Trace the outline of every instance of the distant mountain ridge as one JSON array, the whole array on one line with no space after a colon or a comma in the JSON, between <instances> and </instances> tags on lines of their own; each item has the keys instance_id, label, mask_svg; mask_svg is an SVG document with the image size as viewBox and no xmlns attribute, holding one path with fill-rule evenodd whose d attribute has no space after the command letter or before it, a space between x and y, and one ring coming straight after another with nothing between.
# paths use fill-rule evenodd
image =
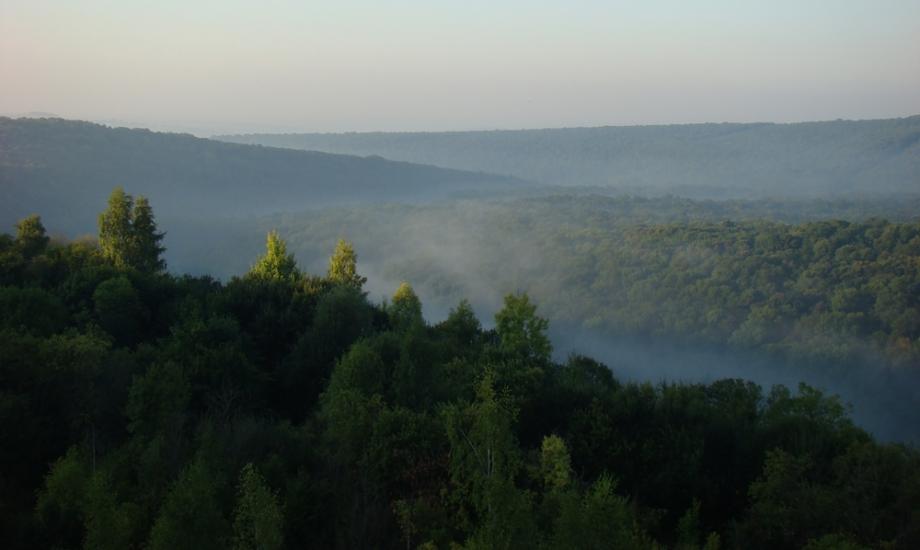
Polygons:
<instances>
[{"instance_id":1,"label":"distant mountain ridge","mask_svg":"<svg viewBox=\"0 0 920 550\"><path fill-rule=\"evenodd\" d=\"M257 215L334 204L390 202L416 202L458 196L495 195L527 185L515 178L389 161L379 157L361 157L226 143L180 134L162 133L139 129L115 128L87 122L46 118L0 118L0 222L5 228L24 215L39 211L57 230L86 231L94 230L96 213L114 186L123 186L129 193L147 195L160 217L192 217Z\"/></svg>"},{"instance_id":2,"label":"distant mountain ridge","mask_svg":"<svg viewBox=\"0 0 920 550\"><path fill-rule=\"evenodd\" d=\"M732 198L791 197L816 198L920 192L920 115L900 119L790 123L720 123L658 126L618 126L529 130L509 130L423 133L255 134L214 137L225 141L360 155L376 154L391 159L509 175L550 184L608 186L635 193L661 194L669 193L696 198Z\"/></svg>"}]
</instances>

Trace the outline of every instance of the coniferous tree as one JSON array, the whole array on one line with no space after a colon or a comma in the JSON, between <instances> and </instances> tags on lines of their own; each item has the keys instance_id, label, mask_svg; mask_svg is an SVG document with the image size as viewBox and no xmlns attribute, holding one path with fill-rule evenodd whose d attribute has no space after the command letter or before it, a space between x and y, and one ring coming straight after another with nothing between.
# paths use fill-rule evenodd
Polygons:
<instances>
[{"instance_id":1,"label":"coniferous tree","mask_svg":"<svg viewBox=\"0 0 920 550\"><path fill-rule=\"evenodd\" d=\"M133 239L132 248L133 255L132 264L138 269L145 272L158 272L164 270L166 265L161 256L165 249L160 243L166 233L158 232L153 212L148 200L144 196L139 196L134 205L132 220L132 231Z\"/></svg>"},{"instance_id":2,"label":"coniferous tree","mask_svg":"<svg viewBox=\"0 0 920 550\"><path fill-rule=\"evenodd\" d=\"M335 283L354 287L360 289L367 279L357 274L356 266L357 258L353 245L344 239L340 239L330 260L328 271L328 278Z\"/></svg>"},{"instance_id":3,"label":"coniferous tree","mask_svg":"<svg viewBox=\"0 0 920 550\"><path fill-rule=\"evenodd\" d=\"M250 277L266 280L285 281L293 281L300 276L293 254L288 254L286 243L274 229L268 233L266 240L266 252L258 259L249 272Z\"/></svg>"}]
</instances>

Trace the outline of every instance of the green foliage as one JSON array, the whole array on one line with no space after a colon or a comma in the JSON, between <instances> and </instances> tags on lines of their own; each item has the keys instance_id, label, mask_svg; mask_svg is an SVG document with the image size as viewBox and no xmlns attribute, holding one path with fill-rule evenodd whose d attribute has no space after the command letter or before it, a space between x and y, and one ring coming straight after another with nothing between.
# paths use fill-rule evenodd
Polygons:
<instances>
[{"instance_id":1,"label":"green foliage","mask_svg":"<svg viewBox=\"0 0 920 550\"><path fill-rule=\"evenodd\" d=\"M718 533L710 533L705 542L701 550L718 550L722 547L721 538Z\"/></svg>"},{"instance_id":2,"label":"green foliage","mask_svg":"<svg viewBox=\"0 0 920 550\"><path fill-rule=\"evenodd\" d=\"M121 187L116 187L109 197L107 209L98 215L99 245L103 257L120 269L133 268L143 272L153 273L165 270L165 262L160 256L165 250L160 244L165 234L158 232L152 210L146 198L138 197L136 203L132 196L125 193Z\"/></svg>"},{"instance_id":3,"label":"green foliage","mask_svg":"<svg viewBox=\"0 0 920 550\"><path fill-rule=\"evenodd\" d=\"M149 315L136 290L128 278L120 275L99 284L93 294L94 311L101 327L114 337L117 342L124 344L131 344L143 336L145 326Z\"/></svg>"},{"instance_id":4,"label":"green foliage","mask_svg":"<svg viewBox=\"0 0 920 550\"><path fill-rule=\"evenodd\" d=\"M520 452L516 443L513 428L516 412L509 398L496 392L492 373L488 370L477 386L475 401L463 407L455 405L445 410L446 428L451 447L451 479L465 510L475 518L479 526L468 541L470 548L506 548L527 547L533 544L535 532L532 509L529 496L515 485L514 481L521 465Z\"/></svg>"},{"instance_id":5,"label":"green foliage","mask_svg":"<svg viewBox=\"0 0 920 550\"><path fill-rule=\"evenodd\" d=\"M779 546L796 547L805 543L812 528L820 526L819 518L815 516L821 513L824 506L832 506L831 502L822 501L821 496L816 487L809 483L807 473L812 461L804 457L796 457L782 450L774 450L767 453L762 477L750 485L749 494L752 502L748 527L751 531L750 537L763 547L775 547Z\"/></svg>"},{"instance_id":6,"label":"green foliage","mask_svg":"<svg viewBox=\"0 0 920 550\"><path fill-rule=\"evenodd\" d=\"M116 187L109 196L107 209L99 215L98 221L99 233L99 244L103 257L119 268L124 268L130 266L133 259L134 236L131 223L134 203L132 197L124 192L121 187Z\"/></svg>"},{"instance_id":7,"label":"green foliage","mask_svg":"<svg viewBox=\"0 0 920 550\"><path fill-rule=\"evenodd\" d=\"M357 274L357 256L353 246L350 242L340 238L333 253L334 254L330 257L327 278L336 284L353 287L360 290L367 279Z\"/></svg>"},{"instance_id":8,"label":"green foliage","mask_svg":"<svg viewBox=\"0 0 920 550\"><path fill-rule=\"evenodd\" d=\"M299 236L290 243L297 250L319 250L345 223L374 271L414 282L415 291L445 309L465 296L478 296L477 306L497 307L499 293L525 291L547 318L607 335L693 345L728 347L785 359L815 370L863 365L910 366L920 359L920 311L916 300L920 238L916 201L897 201L869 207L869 201L697 201L676 197L655 198L569 194L507 201L478 201L426 206L338 209L317 215L274 217L270 221ZM458 268L457 251L476 259L476 272ZM420 251L414 238L395 238L391 235L423 236L428 245Z\"/></svg>"},{"instance_id":9,"label":"green foliage","mask_svg":"<svg viewBox=\"0 0 920 550\"><path fill-rule=\"evenodd\" d=\"M509 295L492 331L483 331L468 302L461 302L441 324L425 325L417 295L405 285L388 306L369 303L359 285L308 277L209 279L120 269L101 259L91 243L53 243L26 260L11 236L1 236L0 339L0 540L4 548L259 548L304 547L637 548L670 547L686 549L751 548L914 548L920 546L920 455L914 447L880 443L854 425L842 400L810 386L763 388L747 380L645 384L618 380L607 366L579 354L553 362L545 323L526 295ZM833 315L865 315L870 293L836 289L827 304ZM776 297L760 308L748 335L777 336L767 321L792 306ZM767 230L747 243L782 255L787 243ZM908 300L910 284L878 292L893 302ZM884 238L911 247L910 227ZM864 267L857 247L837 252Z\"/></svg>"},{"instance_id":10,"label":"green foliage","mask_svg":"<svg viewBox=\"0 0 920 550\"><path fill-rule=\"evenodd\" d=\"M140 195L135 201L132 216L131 227L133 240L132 245L134 260L134 267L143 272L153 273L163 271L167 266L161 256L166 249L160 244L165 234L158 231L155 221L153 212L148 200Z\"/></svg>"},{"instance_id":11,"label":"green foliage","mask_svg":"<svg viewBox=\"0 0 920 550\"><path fill-rule=\"evenodd\" d=\"M564 441L558 435L551 435L543 438L541 449L541 458L540 462L542 478L544 486L547 491L561 491L567 488L571 482L572 473L569 453Z\"/></svg>"},{"instance_id":12,"label":"green foliage","mask_svg":"<svg viewBox=\"0 0 920 550\"><path fill-rule=\"evenodd\" d=\"M803 550L867 550L868 547L860 545L854 542L848 536L841 534L829 534L816 539L811 539L803 548Z\"/></svg>"},{"instance_id":13,"label":"green foliage","mask_svg":"<svg viewBox=\"0 0 920 550\"><path fill-rule=\"evenodd\" d=\"M39 288L0 287L0 327L19 330L43 336L47 336L61 331L67 326L69 319L68 310L58 297L49 292Z\"/></svg>"},{"instance_id":14,"label":"green foliage","mask_svg":"<svg viewBox=\"0 0 920 550\"><path fill-rule=\"evenodd\" d=\"M252 277L272 281L296 281L300 276L293 254L287 254L287 246L285 242L276 231L270 231L267 236L266 243L266 253L260 257L252 267L248 275Z\"/></svg>"},{"instance_id":15,"label":"green foliage","mask_svg":"<svg viewBox=\"0 0 920 550\"><path fill-rule=\"evenodd\" d=\"M564 501L558 517L555 521L552 543L553 548L591 549L610 548L654 548L653 544L639 529L627 499L616 495L614 491L616 484L609 476L604 475L599 478L580 499L577 494L570 494Z\"/></svg>"},{"instance_id":16,"label":"green foliage","mask_svg":"<svg viewBox=\"0 0 920 550\"><path fill-rule=\"evenodd\" d=\"M464 299L455 307L451 309L447 318L437 327L449 337L454 347L455 353L460 354L467 353L476 347L476 341L482 331L482 327L469 302Z\"/></svg>"},{"instance_id":17,"label":"green foliage","mask_svg":"<svg viewBox=\"0 0 920 550\"><path fill-rule=\"evenodd\" d=\"M536 315L536 305L532 304L527 294L509 294L504 299L504 308L495 314L496 330L501 341L501 350L509 356L537 362L545 362L549 360L552 349L549 339L546 334L548 323L546 319Z\"/></svg>"},{"instance_id":18,"label":"green foliage","mask_svg":"<svg viewBox=\"0 0 920 550\"><path fill-rule=\"evenodd\" d=\"M275 550L283 547L283 516L276 494L268 487L264 479L250 462L242 470L239 481L237 502L233 526L234 530L233 548L239 550Z\"/></svg>"},{"instance_id":19,"label":"green foliage","mask_svg":"<svg viewBox=\"0 0 920 550\"><path fill-rule=\"evenodd\" d=\"M170 489L161 508L151 531L148 546L151 550L195 550L217 549L226 548L230 540L230 527L223 515L219 498L220 482L215 472L199 457L186 468Z\"/></svg>"},{"instance_id":20,"label":"green foliage","mask_svg":"<svg viewBox=\"0 0 920 550\"><path fill-rule=\"evenodd\" d=\"M128 419L127 429L133 434L145 437L154 437L157 433L173 434L182 429L186 409L190 395L189 383L181 366L175 362L155 363L144 375L136 378L131 386L126 410Z\"/></svg>"},{"instance_id":21,"label":"green foliage","mask_svg":"<svg viewBox=\"0 0 920 550\"><path fill-rule=\"evenodd\" d=\"M416 327L421 327L424 323L421 302L410 285L406 282L402 282L394 294L388 311L391 321L396 328L400 330L405 330Z\"/></svg>"},{"instance_id":22,"label":"green foliage","mask_svg":"<svg viewBox=\"0 0 920 550\"><path fill-rule=\"evenodd\" d=\"M15 239L15 243L25 258L31 258L45 251L49 241L39 215L32 215L23 219L16 224L17 233Z\"/></svg>"},{"instance_id":23,"label":"green foliage","mask_svg":"<svg viewBox=\"0 0 920 550\"><path fill-rule=\"evenodd\" d=\"M71 447L66 454L53 463L45 479L36 504L36 515L47 540L50 544L65 547L77 547L82 538L85 504L87 497L87 487L91 474L90 469L77 447Z\"/></svg>"},{"instance_id":24,"label":"green foliage","mask_svg":"<svg viewBox=\"0 0 920 550\"><path fill-rule=\"evenodd\" d=\"M694 500L684 515L680 518L677 528L677 536L678 548L694 549L698 547L698 544L701 538L700 525L700 501Z\"/></svg>"},{"instance_id":25,"label":"green foliage","mask_svg":"<svg viewBox=\"0 0 920 550\"><path fill-rule=\"evenodd\" d=\"M83 547L87 549L100 550L120 550L131 546L137 519L137 507L130 503L124 504L118 502L111 481L105 472L100 471L93 475L86 492L85 514L86 528L86 533Z\"/></svg>"}]
</instances>

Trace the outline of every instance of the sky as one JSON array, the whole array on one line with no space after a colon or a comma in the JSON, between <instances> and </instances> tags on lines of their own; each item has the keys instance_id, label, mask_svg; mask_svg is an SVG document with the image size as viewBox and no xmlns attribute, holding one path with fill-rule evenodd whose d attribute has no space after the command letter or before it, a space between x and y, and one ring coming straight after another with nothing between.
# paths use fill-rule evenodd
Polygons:
<instances>
[{"instance_id":1,"label":"sky","mask_svg":"<svg viewBox=\"0 0 920 550\"><path fill-rule=\"evenodd\" d=\"M388 131L524 128L739 121L776 121L887 118L920 114L920 0L547 1L543 0L256 0L0 0L0 114L15 116L36 112L123 125L192 132L198 134L268 131Z\"/></svg>"}]
</instances>

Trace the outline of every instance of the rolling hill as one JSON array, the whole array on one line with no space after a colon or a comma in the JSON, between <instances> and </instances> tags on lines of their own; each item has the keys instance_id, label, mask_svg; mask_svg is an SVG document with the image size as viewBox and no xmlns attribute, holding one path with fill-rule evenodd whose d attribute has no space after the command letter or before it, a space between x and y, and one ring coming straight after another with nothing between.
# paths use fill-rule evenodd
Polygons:
<instances>
[{"instance_id":1,"label":"rolling hill","mask_svg":"<svg viewBox=\"0 0 920 550\"><path fill-rule=\"evenodd\" d=\"M376 154L391 159L509 175L550 184L602 186L640 194L673 194L695 198L735 198L790 197L819 198L920 192L920 115L901 119L796 123L706 124L423 133L269 134L257 134L215 137L225 141L360 155Z\"/></svg>"},{"instance_id":2,"label":"rolling hill","mask_svg":"<svg viewBox=\"0 0 920 550\"><path fill-rule=\"evenodd\" d=\"M122 186L132 194L147 195L161 218L199 218L258 215L327 205L390 202L413 203L449 197L491 196L527 186L515 178L389 161L374 156L369 158L226 143L180 134L160 133L147 130L108 127L92 123L59 119L0 118L0 224L6 227L27 214L40 211L53 229L70 232L94 230L97 211L114 186Z\"/></svg>"}]
</instances>

